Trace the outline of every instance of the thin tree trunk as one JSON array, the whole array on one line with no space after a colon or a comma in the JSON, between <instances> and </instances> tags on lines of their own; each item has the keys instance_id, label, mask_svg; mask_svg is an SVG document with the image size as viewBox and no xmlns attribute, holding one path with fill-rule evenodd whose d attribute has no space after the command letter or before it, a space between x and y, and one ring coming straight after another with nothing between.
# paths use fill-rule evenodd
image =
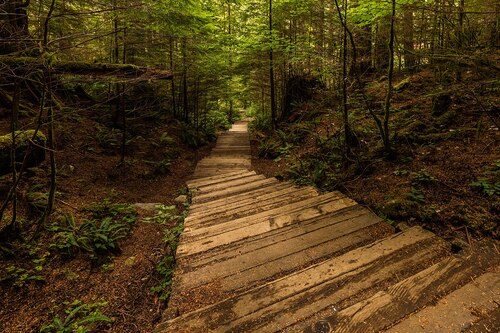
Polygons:
<instances>
[{"instance_id":1,"label":"thin tree trunk","mask_svg":"<svg viewBox=\"0 0 500 333\"><path fill-rule=\"evenodd\" d=\"M174 65L173 53L174 45L174 36L172 35L171 34L170 39L169 53L170 69L171 71L173 76L171 80L171 86L172 104L172 108L174 117L178 116L177 115L176 98L175 84Z\"/></svg>"},{"instance_id":2,"label":"thin tree trunk","mask_svg":"<svg viewBox=\"0 0 500 333\"><path fill-rule=\"evenodd\" d=\"M269 39L270 44L269 57L269 73L270 81L271 115L271 119L273 130L276 129L276 109L275 86L274 71L273 48L273 13L272 0L269 0L269 35L270 41Z\"/></svg>"},{"instance_id":3,"label":"thin tree trunk","mask_svg":"<svg viewBox=\"0 0 500 333\"><path fill-rule=\"evenodd\" d=\"M21 92L20 83L19 79L15 77L14 84L14 91L12 103L12 116L11 123L12 139L11 156L12 178L12 186L15 186L17 180L16 155L16 133L18 126L19 105ZM14 191L12 201L12 217L10 225L13 231L16 232L17 230L17 191Z\"/></svg>"},{"instance_id":4,"label":"thin tree trunk","mask_svg":"<svg viewBox=\"0 0 500 333\"><path fill-rule=\"evenodd\" d=\"M390 110L393 88L394 57L394 49L395 27L396 4L396 0L392 0L391 22L390 29L389 52L388 84L386 98L385 102L384 119L384 149L387 154L389 154L391 149L390 137L389 126L390 114Z\"/></svg>"},{"instance_id":5,"label":"thin tree trunk","mask_svg":"<svg viewBox=\"0 0 500 333\"><path fill-rule=\"evenodd\" d=\"M184 118L186 122L189 122L188 98L187 74L187 51L186 53L187 41L185 36L183 39L182 53L183 57L183 98Z\"/></svg>"}]
</instances>

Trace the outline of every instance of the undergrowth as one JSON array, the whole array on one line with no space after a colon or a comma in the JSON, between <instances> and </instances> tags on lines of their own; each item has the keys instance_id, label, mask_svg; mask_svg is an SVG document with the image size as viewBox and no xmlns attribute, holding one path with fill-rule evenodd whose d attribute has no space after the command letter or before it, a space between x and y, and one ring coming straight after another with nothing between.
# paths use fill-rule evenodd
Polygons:
<instances>
[{"instance_id":1,"label":"undergrowth","mask_svg":"<svg viewBox=\"0 0 500 333\"><path fill-rule=\"evenodd\" d=\"M88 304L78 300L71 302L63 302L68 307L64 310L65 316L63 317L56 315L51 322L42 326L39 332L42 333L71 333L76 332L80 333L95 332L96 326L102 323L111 323L113 320L102 313L101 308L105 307L108 303L104 301Z\"/></svg>"},{"instance_id":2,"label":"undergrowth","mask_svg":"<svg viewBox=\"0 0 500 333\"><path fill-rule=\"evenodd\" d=\"M156 266L156 271L160 278L156 285L151 288L151 292L156 295L160 301L166 302L170 296L172 280L176 262L175 256L180 235L184 228L184 220L188 212L189 203L184 203L184 209L180 213L176 206L157 205L155 215L143 219L143 222L167 225L163 239L168 249L167 253Z\"/></svg>"},{"instance_id":3,"label":"undergrowth","mask_svg":"<svg viewBox=\"0 0 500 333\"><path fill-rule=\"evenodd\" d=\"M53 242L49 247L68 257L72 257L80 251L85 251L91 253L92 259L110 252L114 253L119 252L119 248L118 241L128 235L136 221L137 215L134 208L128 204L113 204L109 200L105 200L101 203L96 203L88 206L83 209L84 212L90 213L90 217L80 222L77 221L74 215L68 214L61 216L58 221L48 226L47 229L54 233Z\"/></svg>"}]
</instances>

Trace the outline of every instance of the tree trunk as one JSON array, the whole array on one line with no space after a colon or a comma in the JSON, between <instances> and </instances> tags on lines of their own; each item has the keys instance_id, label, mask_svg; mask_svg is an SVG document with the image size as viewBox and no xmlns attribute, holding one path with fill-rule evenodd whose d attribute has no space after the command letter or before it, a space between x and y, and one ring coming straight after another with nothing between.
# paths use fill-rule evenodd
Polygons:
<instances>
[{"instance_id":1,"label":"tree trunk","mask_svg":"<svg viewBox=\"0 0 500 333\"><path fill-rule=\"evenodd\" d=\"M171 84L172 107L174 117L178 116L177 115L176 98L175 82L174 77L172 77ZM174 61L173 57L174 45L174 37L172 34L170 37L169 54L170 70L173 75L174 71Z\"/></svg>"},{"instance_id":2,"label":"tree trunk","mask_svg":"<svg viewBox=\"0 0 500 333\"><path fill-rule=\"evenodd\" d=\"M394 57L394 50L395 28L396 2L396 0L392 0L392 8L390 24L389 47L389 57L388 80L387 95L386 95L384 115L384 149L386 154L390 154L391 150L390 134L389 129L390 110L393 88Z\"/></svg>"},{"instance_id":3,"label":"tree trunk","mask_svg":"<svg viewBox=\"0 0 500 333\"><path fill-rule=\"evenodd\" d=\"M413 10L407 7L403 11L403 29L404 61L404 68L412 70L416 66L414 51L414 23Z\"/></svg>"},{"instance_id":4,"label":"tree trunk","mask_svg":"<svg viewBox=\"0 0 500 333\"><path fill-rule=\"evenodd\" d=\"M269 55L269 70L270 82L271 116L271 120L273 129L277 128L276 127L276 109L275 86L274 71L273 48L273 22L272 18L273 18L272 0L269 0L269 33L270 41L269 39L270 44Z\"/></svg>"}]
</instances>

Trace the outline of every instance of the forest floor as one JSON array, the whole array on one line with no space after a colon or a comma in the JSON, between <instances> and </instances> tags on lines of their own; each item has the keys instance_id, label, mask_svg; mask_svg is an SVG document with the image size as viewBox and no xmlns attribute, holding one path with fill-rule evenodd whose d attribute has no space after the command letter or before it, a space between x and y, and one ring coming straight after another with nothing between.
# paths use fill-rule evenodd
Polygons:
<instances>
[{"instance_id":1,"label":"forest floor","mask_svg":"<svg viewBox=\"0 0 500 333\"><path fill-rule=\"evenodd\" d=\"M109 127L109 119L104 119L95 111L83 110L61 115L56 129L58 146L57 151L58 179L55 212L35 242L27 243L22 239L2 239L0 245L0 332L19 333L38 332L43 325L53 325L49 333L63 327L77 329L80 320L93 320L102 332L151 332L166 306L160 298L165 290L162 285L166 272L158 269L160 262L170 252L164 237L173 224L167 220L156 223L143 219L154 214L148 209L136 208L135 203L157 203L166 206L176 205L175 198L184 192L185 182L192 174L197 161L209 152L210 144L198 150L191 149L181 142L182 130L173 118L162 116L134 122L138 127L130 129L135 138L128 144L124 164L120 164L120 131ZM34 230L30 225L39 215L40 201L32 198L42 197L48 187L49 165L45 163L39 167L30 169L20 185L19 214L23 229ZM115 248L90 251L84 248L90 241L80 238L71 244L73 238L84 237L84 231L77 227L86 219L103 220L109 216L122 225L130 225L130 229L115 242ZM4 199L10 183L10 175L0 177L0 198ZM0 119L0 133L8 133L9 119ZM111 319L113 323L99 323L101 313ZM77 226L70 226L68 216L73 217ZM179 212L186 208L182 205L176 204ZM75 309L75 317L68 314ZM60 229L50 229L58 224ZM151 289L157 287L157 294ZM29 232L23 237L31 237Z\"/></svg>"},{"instance_id":2,"label":"forest floor","mask_svg":"<svg viewBox=\"0 0 500 333\"><path fill-rule=\"evenodd\" d=\"M394 139L394 156L388 159L382 156L380 139L373 120L362 101L351 99L349 104L351 125L355 134L352 156L346 158L342 151L342 119L340 113L333 111L336 107L323 92L317 93L314 99L299 106L297 111L277 134L269 136L255 127L253 133L253 167L257 172L302 184L312 184L323 190L339 190L369 208L393 225L404 222L410 225L420 225L461 246L473 243L476 238L491 237L498 240L500 236L500 129L500 82L497 77L466 72L461 83L438 84L430 70L424 70L416 74L398 76L392 107L390 124ZM367 96L375 110L381 110L384 97L387 79L383 77L366 84ZM434 106L441 98L448 102L444 107Z\"/></svg>"},{"instance_id":3,"label":"forest floor","mask_svg":"<svg viewBox=\"0 0 500 333\"><path fill-rule=\"evenodd\" d=\"M211 144L195 151L183 144L184 128L169 117L156 115L131 121L129 131L134 134L128 141L124 163L120 164L120 130L111 126L112 119L104 113L86 108L79 111L59 113L56 127L58 178L56 211L35 242L27 243L22 239L1 239L0 244L0 332L38 332L43 325L56 324L59 317L64 327L76 327L80 319L99 321L101 313L110 318L112 323L99 323L97 327L105 332L151 332L165 307L161 292L169 289L163 283L172 270L162 260L169 256L168 232L173 226L173 222L154 223L143 220L154 213L131 205L138 203L158 203L167 206L176 205L175 198L185 192L185 182L192 174L197 161L208 154ZM465 74L462 82L443 86L434 82L432 73L425 70L415 74L398 77L390 127L395 135L395 156L391 159L382 157L377 131L361 101L351 100L351 121L356 140L347 164L340 144L342 136L340 113L336 112L335 98L318 92L313 100L299 105L291 120L272 137L257 129L253 131L253 167L257 172L303 184L312 184L325 191L340 190L394 224L403 221L411 225L421 225L462 246L484 237L499 239L500 178L499 121L500 84L498 79ZM20 186L19 207L24 230L34 230L32 224L40 214L48 186L49 166L47 161L39 167L30 169ZM128 230L116 243L117 249L84 249L85 241L80 239L75 247L71 237L80 237L84 231L77 228L86 220L105 221L109 216ZM380 111L385 92L386 79L373 79L366 88L373 106ZM438 115L431 111L438 95L449 101L448 108ZM10 183L10 175L0 177L0 198L2 202ZM0 133L9 133L9 120L5 111L0 121ZM169 214L180 214L185 207L177 203L177 213L166 209ZM71 225L71 216L77 221L76 227ZM71 309L78 315L71 318Z\"/></svg>"}]
</instances>

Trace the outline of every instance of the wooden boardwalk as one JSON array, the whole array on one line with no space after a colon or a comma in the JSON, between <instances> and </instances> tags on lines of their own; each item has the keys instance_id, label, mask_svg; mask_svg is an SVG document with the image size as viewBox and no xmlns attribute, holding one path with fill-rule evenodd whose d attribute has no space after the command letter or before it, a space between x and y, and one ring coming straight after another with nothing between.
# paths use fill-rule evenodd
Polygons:
<instances>
[{"instance_id":1,"label":"wooden boardwalk","mask_svg":"<svg viewBox=\"0 0 500 333\"><path fill-rule=\"evenodd\" d=\"M429 332L500 332L500 257L494 245L476 243L474 248L453 254L449 243L420 227L413 227L398 233L376 215L339 192L319 194L313 187L299 187L251 172L250 145L246 122L239 122L228 132L220 136L210 156L200 161L188 186L194 197L177 252L177 264L169 306L156 332L384 332L400 333Z\"/></svg>"}]
</instances>

